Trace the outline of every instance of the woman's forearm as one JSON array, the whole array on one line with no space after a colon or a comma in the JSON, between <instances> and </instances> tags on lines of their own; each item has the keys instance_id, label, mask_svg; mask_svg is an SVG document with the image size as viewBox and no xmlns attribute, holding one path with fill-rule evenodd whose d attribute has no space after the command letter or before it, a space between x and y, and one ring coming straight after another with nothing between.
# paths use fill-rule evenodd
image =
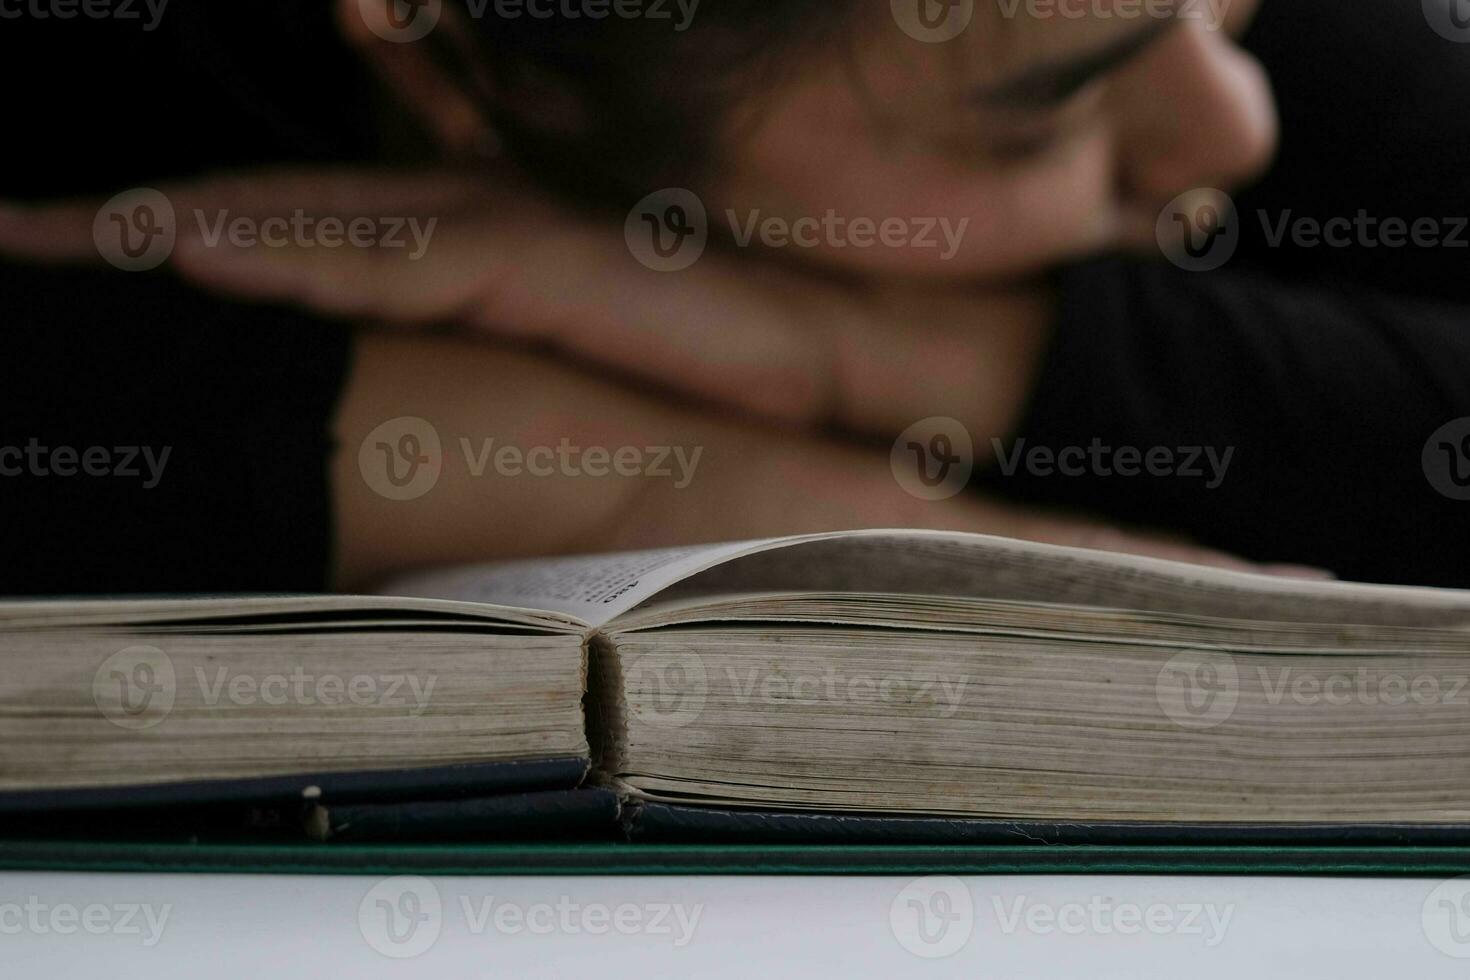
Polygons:
<instances>
[{"instance_id":1,"label":"woman's forearm","mask_svg":"<svg viewBox=\"0 0 1470 980\"><path fill-rule=\"evenodd\" d=\"M359 589L386 575L411 568L452 563L654 547L869 527L920 527L972 531L1229 565L1234 561L1171 539L1123 532L1095 522L1006 505L966 494L936 503L909 495L894 477L887 452L826 440L795 430L727 421L711 411L649 396L536 355L461 339L363 334L337 417L338 452L332 463L338 585Z\"/></svg>"}]
</instances>

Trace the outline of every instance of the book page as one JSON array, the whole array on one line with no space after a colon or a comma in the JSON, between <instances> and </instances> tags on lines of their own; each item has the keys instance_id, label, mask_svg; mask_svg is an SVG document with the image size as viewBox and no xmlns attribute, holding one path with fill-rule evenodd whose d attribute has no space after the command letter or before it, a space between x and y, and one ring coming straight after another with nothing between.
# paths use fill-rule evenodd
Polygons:
<instances>
[{"instance_id":1,"label":"book page","mask_svg":"<svg viewBox=\"0 0 1470 980\"><path fill-rule=\"evenodd\" d=\"M520 607L564 618L568 622L594 627L602 626L621 613L647 601L672 584L740 554L782 544L777 540L724 545L698 546L471 566L419 573L389 581L382 589L384 595L420 597Z\"/></svg>"},{"instance_id":2,"label":"book page","mask_svg":"<svg viewBox=\"0 0 1470 980\"><path fill-rule=\"evenodd\" d=\"M1302 580L1225 570L1165 560L977 535L921 531L873 531L790 540L782 548L763 548L683 581L659 595L659 602L758 592L876 593L958 597L1181 614L1239 620L1470 629L1470 592Z\"/></svg>"},{"instance_id":3,"label":"book page","mask_svg":"<svg viewBox=\"0 0 1470 980\"><path fill-rule=\"evenodd\" d=\"M0 632L124 627L175 628L186 631L276 629L295 623L313 628L401 628L453 624L484 629L498 627L568 632L565 616L540 614L518 608L456 602L438 598L418 599L371 596L299 594L295 595L243 595L158 597L25 599L0 602Z\"/></svg>"},{"instance_id":4,"label":"book page","mask_svg":"<svg viewBox=\"0 0 1470 980\"><path fill-rule=\"evenodd\" d=\"M955 596L1176 613L1234 619L1470 629L1470 593L1426 588L1405 588L1296 580L1216 569L1163 560L969 534L897 530L822 534L731 544L479 566L421 574L388 583L392 594L526 607L593 627L602 627L622 614L646 604L762 592L833 592Z\"/></svg>"}]
</instances>

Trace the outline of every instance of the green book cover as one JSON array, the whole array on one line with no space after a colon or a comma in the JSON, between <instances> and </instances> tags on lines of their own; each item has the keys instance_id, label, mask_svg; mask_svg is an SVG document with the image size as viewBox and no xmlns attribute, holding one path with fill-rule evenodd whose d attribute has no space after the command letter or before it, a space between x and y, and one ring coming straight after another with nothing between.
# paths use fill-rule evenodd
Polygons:
<instances>
[{"instance_id":1,"label":"green book cover","mask_svg":"<svg viewBox=\"0 0 1470 980\"><path fill-rule=\"evenodd\" d=\"M1452 876L1470 873L1470 847L1361 846L899 845L723 844L654 844L611 842L446 844L390 844L323 846L306 843L245 843L207 844L74 840L0 840L0 870L55 871L315 874L530 875L696 875L1151 874L1369 876Z\"/></svg>"}]
</instances>

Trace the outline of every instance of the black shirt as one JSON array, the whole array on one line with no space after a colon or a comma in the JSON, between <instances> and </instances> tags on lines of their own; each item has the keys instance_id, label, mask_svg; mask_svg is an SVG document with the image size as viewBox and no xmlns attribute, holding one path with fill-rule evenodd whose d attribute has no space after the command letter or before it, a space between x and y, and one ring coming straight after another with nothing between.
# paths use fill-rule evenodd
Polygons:
<instances>
[{"instance_id":1,"label":"black shirt","mask_svg":"<svg viewBox=\"0 0 1470 980\"><path fill-rule=\"evenodd\" d=\"M0 595L319 590L327 586L333 533L328 482L329 426L350 363L351 334L298 313L217 301L164 274L0 263ZM9 57L0 61L10 139L0 171L0 197L47 199L86 195L103 199L124 188L279 161L350 161L363 153L362 82L345 47L321 43L331 32L331 4L216 4L174 0L154 26L144 4L129 5L139 18L23 17L0 21Z\"/></svg>"}]
</instances>

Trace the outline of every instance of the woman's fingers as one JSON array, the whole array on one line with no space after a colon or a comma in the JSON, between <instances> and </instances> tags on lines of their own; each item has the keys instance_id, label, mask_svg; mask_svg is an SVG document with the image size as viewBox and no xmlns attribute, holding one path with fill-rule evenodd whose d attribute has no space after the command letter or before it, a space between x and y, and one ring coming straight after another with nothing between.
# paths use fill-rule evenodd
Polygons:
<instances>
[{"instance_id":1,"label":"woman's fingers","mask_svg":"<svg viewBox=\"0 0 1470 980\"><path fill-rule=\"evenodd\" d=\"M0 253L42 262L94 262L102 260L94 238L94 226L98 213L98 205L79 202L70 202L40 206L26 206L11 202L0 202Z\"/></svg>"},{"instance_id":2,"label":"woman's fingers","mask_svg":"<svg viewBox=\"0 0 1470 980\"><path fill-rule=\"evenodd\" d=\"M451 321L500 338L537 341L607 370L766 417L805 422L829 419L834 405L836 321L855 327L852 301L838 305L832 287L754 262L710 254L693 268L672 275L647 269L630 253L620 230L570 214L530 197L508 196L491 204L484 195L465 198L454 211L408 219L404 230L415 248L311 248L292 241L277 247L237 247L227 241L180 240L173 262L182 276L211 289L249 298L299 304L324 315L401 323Z\"/></svg>"},{"instance_id":3,"label":"woman's fingers","mask_svg":"<svg viewBox=\"0 0 1470 980\"><path fill-rule=\"evenodd\" d=\"M470 247L455 253L446 240L452 234L435 215L392 218L386 225L361 225L366 234L391 235L391 240L374 242L364 237L362 246L324 246L319 242L282 236L267 244L224 237L217 240L194 234L179 238L171 262L181 276L205 288L239 297L299 305L323 316L399 322L428 322L452 318L471 304L492 272L483 250Z\"/></svg>"},{"instance_id":4,"label":"woman's fingers","mask_svg":"<svg viewBox=\"0 0 1470 980\"><path fill-rule=\"evenodd\" d=\"M0 251L42 261L101 261L109 247L93 230L115 208L124 233L148 206L147 226L168 228L174 239L167 259L182 277L211 290L253 300L297 304L327 316L402 323L457 321L493 335L551 344L574 357L700 398L772 417L805 422L822 417L833 400L831 334L804 319L822 287L748 262L713 256L681 274L660 274L637 263L614 222L595 224L564 212L513 182L446 174L280 172L162 186L142 205L136 193L101 202L77 202L7 209L0 219ZM333 221L331 244L324 242L323 221ZM357 221L364 231L355 245L349 235Z\"/></svg>"},{"instance_id":5,"label":"woman's fingers","mask_svg":"<svg viewBox=\"0 0 1470 980\"><path fill-rule=\"evenodd\" d=\"M269 237L298 244L321 238L324 227L342 224L342 231L328 237L347 239L351 222L365 220L381 230L405 224L411 216L422 223L463 212L467 204L485 197L487 186L482 178L455 173L406 173L336 170L258 172L247 175L222 175L186 183L168 183L124 191L109 198L30 204L0 200L0 252L39 261L100 261L107 256L107 236L139 219L139 208L146 208L148 224L174 236L178 242L201 242L210 247Z\"/></svg>"},{"instance_id":6,"label":"woman's fingers","mask_svg":"<svg viewBox=\"0 0 1470 980\"><path fill-rule=\"evenodd\" d=\"M892 439L919 418L957 417L979 434L1006 432L1031 383L1050 312L1042 291L958 291L857 289L712 247L694 265L676 272L655 271L640 262L617 223L570 214L512 182L451 174L313 172L223 177L162 189L176 237L169 259L183 277L212 290L258 301L298 304L324 316L388 323L458 323L496 336L545 344L606 371L780 422L836 426ZM91 228L108 206L70 204L26 210L0 221L0 249L59 260L97 256Z\"/></svg>"}]
</instances>

